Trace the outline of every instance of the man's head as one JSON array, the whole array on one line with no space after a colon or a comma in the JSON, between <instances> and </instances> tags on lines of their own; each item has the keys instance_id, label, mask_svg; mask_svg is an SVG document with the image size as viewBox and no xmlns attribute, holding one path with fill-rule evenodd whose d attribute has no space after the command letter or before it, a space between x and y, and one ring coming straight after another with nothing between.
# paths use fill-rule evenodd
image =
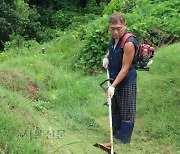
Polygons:
<instances>
[{"instance_id":1,"label":"man's head","mask_svg":"<svg viewBox=\"0 0 180 154\"><path fill-rule=\"evenodd\" d=\"M117 40L119 39L124 35L126 28L125 16L123 14L117 13L115 13L111 15L109 21L109 26L110 32L112 37Z\"/></svg>"}]
</instances>

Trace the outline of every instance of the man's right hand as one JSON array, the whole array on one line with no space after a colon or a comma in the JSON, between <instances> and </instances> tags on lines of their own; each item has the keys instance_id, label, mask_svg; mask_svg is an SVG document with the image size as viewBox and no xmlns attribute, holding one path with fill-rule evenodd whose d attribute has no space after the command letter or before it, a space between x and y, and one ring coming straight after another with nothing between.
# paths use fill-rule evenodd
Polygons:
<instances>
[{"instance_id":1,"label":"man's right hand","mask_svg":"<svg viewBox=\"0 0 180 154\"><path fill-rule=\"evenodd\" d=\"M106 70L108 67L109 62L108 58L104 58L103 61L103 66Z\"/></svg>"}]
</instances>

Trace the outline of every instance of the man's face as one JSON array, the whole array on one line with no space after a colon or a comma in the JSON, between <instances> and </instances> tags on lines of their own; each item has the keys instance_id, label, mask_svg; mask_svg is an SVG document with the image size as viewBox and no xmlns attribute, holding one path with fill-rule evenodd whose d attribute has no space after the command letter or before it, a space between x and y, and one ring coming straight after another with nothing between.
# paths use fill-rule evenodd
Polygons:
<instances>
[{"instance_id":1,"label":"man's face","mask_svg":"<svg viewBox=\"0 0 180 154\"><path fill-rule=\"evenodd\" d=\"M126 27L127 26L119 21L116 23L110 23L109 29L110 29L111 36L115 39L120 39L124 34Z\"/></svg>"}]
</instances>

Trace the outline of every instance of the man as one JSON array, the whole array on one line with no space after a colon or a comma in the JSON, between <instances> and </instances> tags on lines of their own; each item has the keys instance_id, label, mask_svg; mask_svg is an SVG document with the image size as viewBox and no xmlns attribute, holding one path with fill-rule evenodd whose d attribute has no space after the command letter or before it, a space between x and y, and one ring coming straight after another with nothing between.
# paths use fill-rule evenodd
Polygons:
<instances>
[{"instance_id":1,"label":"man","mask_svg":"<svg viewBox=\"0 0 180 154\"><path fill-rule=\"evenodd\" d=\"M137 50L136 40L133 36L129 37L126 42L123 49L120 48L120 46L123 36L127 33L125 19L124 15L119 13L115 13L110 16L109 24L109 28L110 32L112 38L110 43L109 52L105 56L103 60L103 64L104 68L109 69L110 78L114 79L107 91L110 96L112 100L112 113L113 129L113 133L114 137L120 139L120 144L125 144L130 143L132 131L133 131L135 117L136 111L136 79L137 75L135 66L133 61L135 58L135 54Z\"/></svg>"}]
</instances>

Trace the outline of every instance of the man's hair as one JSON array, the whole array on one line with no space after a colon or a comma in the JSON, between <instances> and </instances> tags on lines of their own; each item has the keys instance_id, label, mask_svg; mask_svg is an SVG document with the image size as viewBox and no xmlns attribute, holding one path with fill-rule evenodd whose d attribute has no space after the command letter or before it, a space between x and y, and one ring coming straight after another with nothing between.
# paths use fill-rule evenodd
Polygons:
<instances>
[{"instance_id":1,"label":"man's hair","mask_svg":"<svg viewBox=\"0 0 180 154\"><path fill-rule=\"evenodd\" d=\"M119 13L115 13L111 15L109 20L109 24L116 24L119 20L122 24L126 24L125 20L125 16L123 14Z\"/></svg>"}]
</instances>

